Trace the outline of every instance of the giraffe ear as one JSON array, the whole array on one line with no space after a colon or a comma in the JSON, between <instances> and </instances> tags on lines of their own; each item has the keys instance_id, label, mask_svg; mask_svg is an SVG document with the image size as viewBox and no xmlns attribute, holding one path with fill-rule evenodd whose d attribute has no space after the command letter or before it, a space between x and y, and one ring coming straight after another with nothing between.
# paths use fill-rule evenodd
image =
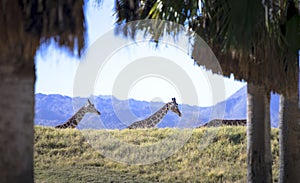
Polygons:
<instances>
[{"instance_id":1,"label":"giraffe ear","mask_svg":"<svg viewBox=\"0 0 300 183\"><path fill-rule=\"evenodd\" d=\"M88 98L88 102L91 106L91 103L89 99Z\"/></svg>"}]
</instances>

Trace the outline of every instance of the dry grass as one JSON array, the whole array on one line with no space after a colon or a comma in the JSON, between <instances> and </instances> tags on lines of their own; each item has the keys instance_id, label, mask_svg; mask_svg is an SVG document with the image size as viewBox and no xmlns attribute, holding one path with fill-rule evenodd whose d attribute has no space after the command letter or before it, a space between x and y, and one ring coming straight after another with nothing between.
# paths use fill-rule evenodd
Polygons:
<instances>
[{"instance_id":1,"label":"dry grass","mask_svg":"<svg viewBox=\"0 0 300 183\"><path fill-rule=\"evenodd\" d=\"M89 130L81 131L72 129L60 130L52 128L39 127L35 127L35 181L38 182L137 182L246 182L246 131L245 127L229 127L207 128L194 129L190 138L178 151L169 157L158 162L145 165L133 165L116 162L103 156L100 152L95 150L90 144L104 142L108 141L107 134L129 144L140 146L145 146L154 144L166 138L172 134L180 133L180 129L167 129L133 130ZM273 169L274 178L278 176L278 129L272 129ZM101 150L109 150L109 152L127 155L122 148L118 148L118 145L113 142L105 144ZM183 130L182 133L189 133L189 130ZM273 181L277 182L277 178ZM89 136L88 140L85 139Z\"/></svg>"}]
</instances>

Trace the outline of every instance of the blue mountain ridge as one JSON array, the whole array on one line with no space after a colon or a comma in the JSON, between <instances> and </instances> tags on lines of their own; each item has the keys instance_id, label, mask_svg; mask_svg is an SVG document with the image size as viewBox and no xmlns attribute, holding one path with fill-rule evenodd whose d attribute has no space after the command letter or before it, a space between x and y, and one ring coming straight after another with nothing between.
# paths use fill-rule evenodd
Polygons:
<instances>
[{"instance_id":1,"label":"blue mountain ridge","mask_svg":"<svg viewBox=\"0 0 300 183\"><path fill-rule=\"evenodd\" d=\"M153 102L139 101L132 99L124 100L120 100L112 96L92 96L90 98L101 113L100 116L88 113L78 125L79 129L93 128L94 129L123 129L130 125L133 122L146 118L163 106L165 104L161 102ZM213 119L247 119L247 87L245 86L231 96L226 100L210 107L202 107L186 105L186 104L179 105L182 114L181 118L171 112L168 113L158 125L159 128L171 127L184 128L192 128L200 126ZM35 97L36 101L35 110L35 125L49 126L53 126L64 123L66 121L81 107L87 103L87 98L73 98L66 96L55 94L51 94L47 95L43 94L36 94ZM279 96L272 93L271 100L271 127L278 127L279 109Z\"/></svg>"}]
</instances>

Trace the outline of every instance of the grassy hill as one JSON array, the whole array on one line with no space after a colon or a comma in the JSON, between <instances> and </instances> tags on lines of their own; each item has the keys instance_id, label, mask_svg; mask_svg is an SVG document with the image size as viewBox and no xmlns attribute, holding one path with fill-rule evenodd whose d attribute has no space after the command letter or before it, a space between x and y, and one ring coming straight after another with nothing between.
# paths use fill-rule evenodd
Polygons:
<instances>
[{"instance_id":1,"label":"grassy hill","mask_svg":"<svg viewBox=\"0 0 300 183\"><path fill-rule=\"evenodd\" d=\"M130 144L141 146L146 146L162 140L172 134L177 133L180 129L169 129L129 130L89 130L81 131L74 129L66 129L62 130L36 126L35 129L35 150L34 154L35 182L70 182L74 183L81 182L184 182L246 182L246 127L227 127L205 128L194 129L192 135L182 148L171 156L161 161L146 165L134 165L119 163L104 157L101 153L93 148L90 144L106 140L104 134L108 133L114 137ZM273 176L276 183L278 178L278 129L272 129ZM120 150L116 144L107 144L102 148L107 148L114 153L119 153ZM89 141L85 139L87 133ZM202 145L208 142L207 147Z\"/></svg>"}]
</instances>

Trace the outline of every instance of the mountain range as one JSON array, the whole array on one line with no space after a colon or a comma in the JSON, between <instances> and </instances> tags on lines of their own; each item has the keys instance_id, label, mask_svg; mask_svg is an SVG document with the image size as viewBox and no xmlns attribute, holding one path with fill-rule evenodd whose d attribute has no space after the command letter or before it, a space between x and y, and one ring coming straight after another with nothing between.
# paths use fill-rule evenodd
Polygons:
<instances>
[{"instance_id":1,"label":"mountain range","mask_svg":"<svg viewBox=\"0 0 300 183\"><path fill-rule=\"evenodd\" d=\"M90 98L101 113L100 117L99 115L87 113L77 127L80 129L90 128L97 129L123 129L130 125L133 122L144 119L162 107L165 104L161 102L153 102L139 101L132 99L124 100L120 100L112 96L92 96ZM183 128L190 127L197 127L202 125L213 119L247 119L247 86L244 86L226 100L210 107L203 107L186 105L186 104L178 105L182 113L182 117L178 117L175 113L169 112L157 126L158 128L173 127ZM66 96L55 94L51 94L47 95L43 94L36 94L35 97L36 101L35 110L35 125L49 126L53 126L64 123L66 121L78 110L87 103L87 98L73 98ZM272 93L271 100L271 106L270 110L271 114L271 127L278 127L279 110L279 96Z\"/></svg>"}]
</instances>

